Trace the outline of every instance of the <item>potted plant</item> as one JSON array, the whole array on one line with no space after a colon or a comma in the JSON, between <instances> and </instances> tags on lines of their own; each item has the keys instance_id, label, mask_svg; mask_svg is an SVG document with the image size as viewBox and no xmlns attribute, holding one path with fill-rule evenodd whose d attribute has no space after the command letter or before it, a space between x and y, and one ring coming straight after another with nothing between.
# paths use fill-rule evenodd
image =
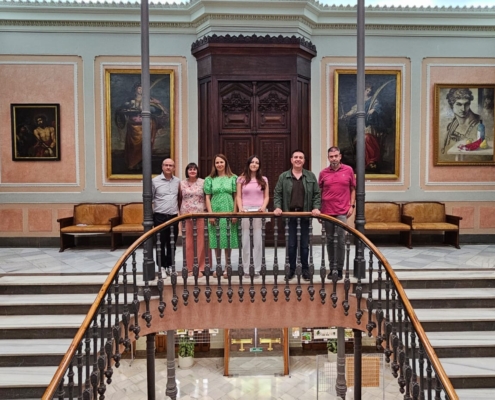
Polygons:
<instances>
[{"instance_id":1,"label":"potted plant","mask_svg":"<svg viewBox=\"0 0 495 400\"><path fill-rule=\"evenodd\" d=\"M185 337L180 337L178 349L179 368L183 369L185 368L189 368L193 365L194 349L195 342L194 339Z\"/></svg>"},{"instance_id":2,"label":"potted plant","mask_svg":"<svg viewBox=\"0 0 495 400\"><path fill-rule=\"evenodd\" d=\"M328 339L327 343L328 357L329 361L334 362L338 361L337 360L337 339Z\"/></svg>"}]
</instances>

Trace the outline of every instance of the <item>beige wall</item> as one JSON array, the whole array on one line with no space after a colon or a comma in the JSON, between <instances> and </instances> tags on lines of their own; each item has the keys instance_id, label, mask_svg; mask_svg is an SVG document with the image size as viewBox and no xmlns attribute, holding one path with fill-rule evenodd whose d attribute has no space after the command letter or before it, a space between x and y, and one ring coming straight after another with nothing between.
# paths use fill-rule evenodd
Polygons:
<instances>
[{"instance_id":1,"label":"beige wall","mask_svg":"<svg viewBox=\"0 0 495 400\"><path fill-rule=\"evenodd\" d=\"M0 61L0 195L0 237L58 237L57 218L71 214L73 205L82 202L107 202L120 204L142 200L140 180L110 180L106 173L105 97L104 78L106 69L140 69L139 4L123 7L118 4L102 3L95 9L83 4L32 3L0 4L0 10L5 17L0 27L2 42ZM432 153L433 137L434 88L437 83L495 83L494 10L419 9L412 11L369 8L366 17L366 68L401 71L401 98L399 145L400 164L398 177L391 179L366 180L366 201L441 201L446 203L448 212L462 216L461 234L495 234L495 212L493 204L495 188L495 166L434 166ZM259 3L250 1L231 2L222 0L212 3L199 0L193 4L171 5L155 5L151 13L150 36L151 68L174 70L174 147L178 176L183 177L183 167L190 161L198 161L198 104L196 60L191 53L191 44L207 34L302 36L316 45L317 55L312 61L311 100L311 168L316 174L327 165L326 150L332 144L335 108L333 95L334 73L336 69L356 69L356 13L353 7L323 6L311 1L285 2L284 7L259 8ZM56 162L13 162L9 105L14 103L56 103L61 105L61 160Z\"/></svg>"},{"instance_id":2,"label":"beige wall","mask_svg":"<svg viewBox=\"0 0 495 400\"><path fill-rule=\"evenodd\" d=\"M0 96L3 105L0 109L0 120L6 121L0 125L1 151L0 168L0 192L35 192L46 191L55 193L57 192L82 191L85 185L84 128L82 101L83 97L82 68L82 61L81 57L59 56L0 56ZM11 117L9 105L14 103L53 103L60 104L60 148L61 160L56 162L12 161Z\"/></svg>"}]
</instances>

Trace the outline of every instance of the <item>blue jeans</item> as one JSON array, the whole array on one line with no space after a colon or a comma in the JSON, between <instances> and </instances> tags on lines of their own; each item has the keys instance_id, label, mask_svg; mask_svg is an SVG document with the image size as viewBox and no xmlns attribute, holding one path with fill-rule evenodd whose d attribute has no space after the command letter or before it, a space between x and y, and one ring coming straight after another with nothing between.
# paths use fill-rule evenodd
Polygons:
<instances>
[{"instance_id":1,"label":"blue jeans","mask_svg":"<svg viewBox=\"0 0 495 400\"><path fill-rule=\"evenodd\" d=\"M310 218L300 218L300 230L301 234L300 239L300 256L302 267L302 271L309 271L308 263L309 249L309 230ZM290 271L294 273L296 268L297 254L298 249L297 247L298 243L297 232L297 222L298 218L289 218L289 255Z\"/></svg>"}]
</instances>

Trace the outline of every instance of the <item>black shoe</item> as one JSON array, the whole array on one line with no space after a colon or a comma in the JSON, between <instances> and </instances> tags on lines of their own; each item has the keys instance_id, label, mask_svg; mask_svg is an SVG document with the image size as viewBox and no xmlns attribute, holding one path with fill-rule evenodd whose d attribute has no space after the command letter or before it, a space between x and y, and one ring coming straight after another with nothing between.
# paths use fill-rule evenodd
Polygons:
<instances>
[{"instance_id":1,"label":"black shoe","mask_svg":"<svg viewBox=\"0 0 495 400\"><path fill-rule=\"evenodd\" d=\"M309 272L305 271L302 274L302 276L303 280L308 281L310 281L311 277L310 279L310 275Z\"/></svg>"},{"instance_id":2,"label":"black shoe","mask_svg":"<svg viewBox=\"0 0 495 400\"><path fill-rule=\"evenodd\" d=\"M295 271L290 271L288 276L288 280L292 280L295 276Z\"/></svg>"}]
</instances>

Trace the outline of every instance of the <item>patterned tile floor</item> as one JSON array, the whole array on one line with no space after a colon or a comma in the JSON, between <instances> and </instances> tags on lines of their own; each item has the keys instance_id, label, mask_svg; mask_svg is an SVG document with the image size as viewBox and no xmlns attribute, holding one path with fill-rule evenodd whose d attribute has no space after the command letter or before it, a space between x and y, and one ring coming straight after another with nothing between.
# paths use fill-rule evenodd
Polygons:
<instances>
[{"instance_id":1,"label":"patterned tile floor","mask_svg":"<svg viewBox=\"0 0 495 400\"><path fill-rule=\"evenodd\" d=\"M177 398L181 400L203 399L208 400L225 400L229 399L250 400L256 399L301 400L319 399L324 400L337 400L338 398L329 387L333 387L335 381L329 378L326 385L318 384L316 362L316 356L299 356L290 358L290 376L259 376L227 377L222 376L223 370L223 358L207 358L195 359L194 367L184 370L176 368L176 378L178 389ZM147 400L146 367L146 361L139 359L132 362L133 366L129 367L130 360L124 360L121 366L114 375L114 383L108 386L106 400ZM374 388L363 388L362 400L398 400L404 398L398 391L398 386L394 381L387 366L385 367L384 384L380 389ZM167 381L166 360L157 360L156 367L156 399L169 399L165 394ZM347 391L346 400L354 400L352 388Z\"/></svg>"}]
</instances>

